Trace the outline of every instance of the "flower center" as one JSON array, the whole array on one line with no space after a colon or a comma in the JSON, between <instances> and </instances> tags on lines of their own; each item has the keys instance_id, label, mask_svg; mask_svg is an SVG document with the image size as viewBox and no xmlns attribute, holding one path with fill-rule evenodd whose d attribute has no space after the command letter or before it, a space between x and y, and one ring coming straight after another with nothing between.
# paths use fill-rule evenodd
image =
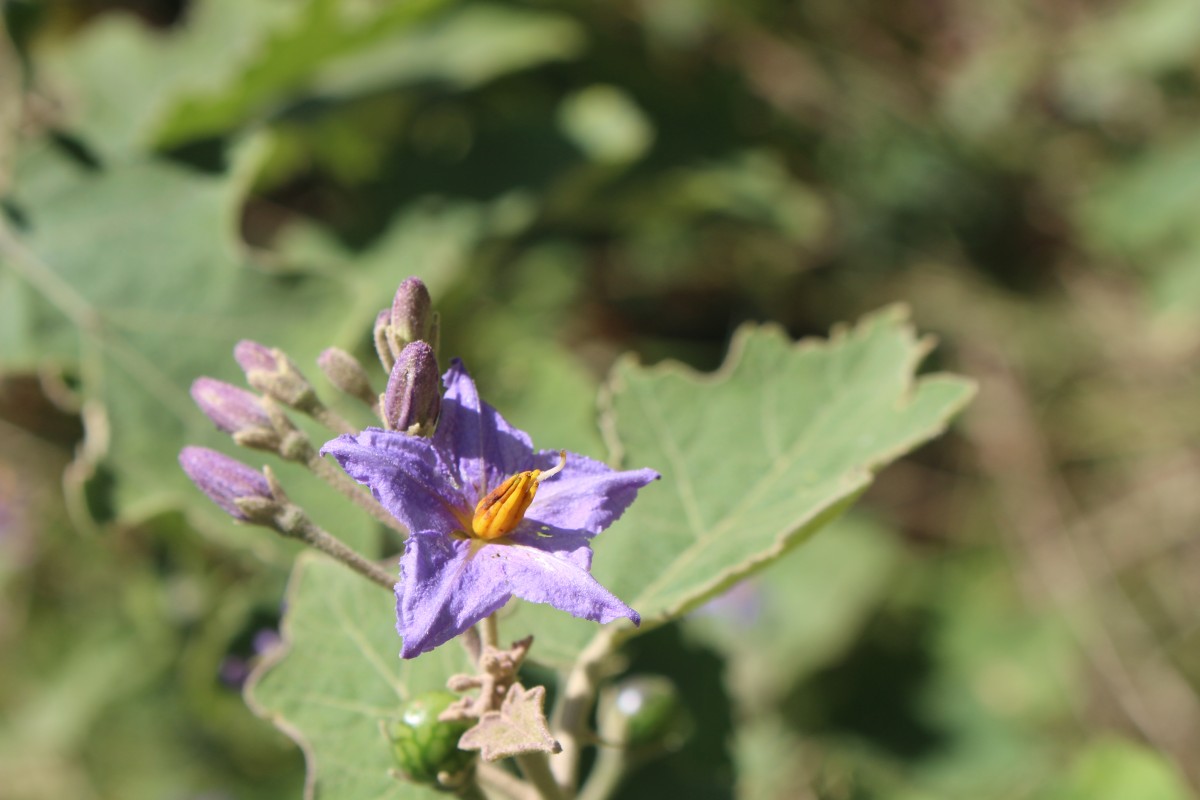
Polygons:
<instances>
[{"instance_id":1,"label":"flower center","mask_svg":"<svg viewBox=\"0 0 1200 800\"><path fill-rule=\"evenodd\" d=\"M565 467L566 459L563 449L558 465L544 472L538 470L524 471L510 477L477 503L471 525L474 536L490 540L504 536L513 531L522 520L535 495L540 482L560 472Z\"/></svg>"}]
</instances>

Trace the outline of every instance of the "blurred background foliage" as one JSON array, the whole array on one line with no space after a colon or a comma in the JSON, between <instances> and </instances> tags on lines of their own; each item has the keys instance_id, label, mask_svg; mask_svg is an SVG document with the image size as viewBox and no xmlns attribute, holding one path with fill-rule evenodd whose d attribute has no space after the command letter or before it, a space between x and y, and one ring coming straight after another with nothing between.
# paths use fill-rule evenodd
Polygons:
<instances>
[{"instance_id":1,"label":"blurred background foliage","mask_svg":"<svg viewBox=\"0 0 1200 800\"><path fill-rule=\"evenodd\" d=\"M621 350L713 368L738 322L774 319L802 337L899 300L941 341L931 366L973 375L983 389L955 432L884 473L854 515L710 608L635 643L630 668L673 676L697 721L691 743L630 779L621 796L661 798L664 785L698 798L1183 800L1200 788L1200 459L1197 453L1200 336L1200 19L1191 0L906 0L514 2L435 0L7 0L0 62L0 798L275 798L299 794L303 762L284 737L244 708L237 687L274 624L292 550L213 516L173 463L182 442L219 442L184 393L193 376L237 377L228 348L243 335L284 347L305 365L328 343L369 354L369 323L402 276L423 275L443 313L443 353L463 355L497 406L539 440L599 455L593 400L608 365ZM379 534L366 521L335 519L331 526L363 546Z\"/></svg>"}]
</instances>

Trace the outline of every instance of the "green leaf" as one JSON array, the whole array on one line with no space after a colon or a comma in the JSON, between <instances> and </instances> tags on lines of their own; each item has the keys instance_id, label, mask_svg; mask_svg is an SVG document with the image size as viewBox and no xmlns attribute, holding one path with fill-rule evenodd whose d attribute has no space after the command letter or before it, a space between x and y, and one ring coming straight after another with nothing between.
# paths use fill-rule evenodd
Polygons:
<instances>
[{"instance_id":1,"label":"green leaf","mask_svg":"<svg viewBox=\"0 0 1200 800\"><path fill-rule=\"evenodd\" d=\"M1095 249L1141 259L1163 247L1190 238L1194 229L1192 211L1200 200L1200 137L1191 136L1163 142L1139 157L1110 168L1079 198L1074 216L1085 239Z\"/></svg>"},{"instance_id":2,"label":"green leaf","mask_svg":"<svg viewBox=\"0 0 1200 800\"><path fill-rule=\"evenodd\" d=\"M625 359L613 371L606 430L622 465L659 469L663 480L644 489L621 521L594 541L593 575L643 615L642 633L683 614L783 555L840 514L871 481L874 471L941 432L974 391L971 381L943 374L914 379L914 371L932 343L916 338L902 307L892 307L867 318L852 330L836 331L830 341L793 342L778 327L743 327L736 336L725 365L716 375L703 376L672 362L648 369ZM539 635L531 655L541 661L568 664L593 635L617 639L637 633L629 625L604 629L537 606L522 604L510 626Z\"/></svg>"},{"instance_id":3,"label":"green leaf","mask_svg":"<svg viewBox=\"0 0 1200 800\"><path fill-rule=\"evenodd\" d=\"M314 553L305 553L297 562L287 594L287 610L282 625L284 645L256 669L246 687L246 698L251 707L294 739L304 752L308 768L306 796L393 799L442 797L437 791L395 779L388 772L395 767L391 745L378 724L396 718L400 705L414 694L443 688L449 675L469 669L464 650L453 643L413 660L400 660L392 596L339 564Z\"/></svg>"},{"instance_id":4,"label":"green leaf","mask_svg":"<svg viewBox=\"0 0 1200 800\"><path fill-rule=\"evenodd\" d=\"M189 94L213 93L236 83L282 30L300 24L313 4L287 0L207 0L190 5L185 23L168 34L153 29L128 14L105 14L76 35L46 48L38 62L63 101L73 130L106 156L117 157L133 153L152 144L156 131L173 107Z\"/></svg>"},{"instance_id":5,"label":"green leaf","mask_svg":"<svg viewBox=\"0 0 1200 800\"><path fill-rule=\"evenodd\" d=\"M312 0L300 4L290 25L277 27L248 54L237 73L227 75L225 81L179 95L156 132L157 141L167 145L179 144L208 135L222 134L253 119L277 112L307 93L309 86L323 69L342 58L355 56L363 49L382 43L403 48L403 39L396 36L422 22L446 4L446 0L412 0L403 3L363 4L352 10L349 4L324 0ZM202 65L193 61L193 69Z\"/></svg>"},{"instance_id":6,"label":"green leaf","mask_svg":"<svg viewBox=\"0 0 1200 800\"><path fill-rule=\"evenodd\" d=\"M323 278L289 281L256 268L247 261L233 229L243 184L239 176L205 176L150 159L106 170L71 161L61 152L44 145L22 159L15 202L27 227L3 233L0 262L24 312L0 345L0 367L30 368L52 361L76 376L90 441L82 456L89 470L104 462L117 476L109 501L115 513L140 518L180 502L199 500L174 461L179 448L188 441L221 446L222 440L188 398L191 380L205 373L240 383L240 374L230 355L233 344L242 337L287 345L301 363L309 363L320 348L320 332L339 329L338 310L348 291ZM313 509L323 523L336 522L342 535L362 536L368 525L324 513ZM290 486L305 478L295 471L283 477ZM335 497L316 488L314 503ZM257 453L244 456L258 465L268 458Z\"/></svg>"},{"instance_id":7,"label":"green leaf","mask_svg":"<svg viewBox=\"0 0 1200 800\"><path fill-rule=\"evenodd\" d=\"M653 126L632 98L620 88L605 84L596 84L576 92L564 99L559 110L559 125L567 136L593 161L620 163L636 160L648 150L654 138Z\"/></svg>"},{"instance_id":8,"label":"green leaf","mask_svg":"<svg viewBox=\"0 0 1200 800\"><path fill-rule=\"evenodd\" d=\"M1061 80L1067 85L1063 96L1080 105L1130 102L1121 89L1133 79L1155 76L1188 64L1200 40L1200 20L1188 0L1135 0L1111 14L1096 15L1074 30L1070 41L1062 43Z\"/></svg>"},{"instance_id":9,"label":"green leaf","mask_svg":"<svg viewBox=\"0 0 1200 800\"><path fill-rule=\"evenodd\" d=\"M572 58L582 50L584 36L577 23L562 15L483 4L456 5L443 0L409 0L403 3L343 2L336 0L208 0L192 4L183 24L165 33L148 27L129 16L108 14L43 58L77 131L106 155L121 158L142 148L179 146L206 137L222 135L282 113L307 97L336 98L433 80L465 89L546 61Z\"/></svg>"},{"instance_id":10,"label":"green leaf","mask_svg":"<svg viewBox=\"0 0 1200 800\"><path fill-rule=\"evenodd\" d=\"M1044 800L1124 800L1135 797L1139 800L1189 800L1194 797L1178 772L1164 757L1133 743L1112 739L1094 743L1076 759L1069 778L1059 787L1039 796Z\"/></svg>"},{"instance_id":11,"label":"green leaf","mask_svg":"<svg viewBox=\"0 0 1200 800\"><path fill-rule=\"evenodd\" d=\"M206 175L152 158L104 167L69 157L63 149L44 144L23 155L12 202L20 227L0 228L0 369L32 369L55 363L74 375L88 426L87 467L105 464L117 476L110 501L117 516L138 517L191 502L209 508L179 470L175 456L186 442L233 449L193 404L187 391L194 378L205 374L240 384L244 380L231 355L235 341L245 337L284 348L326 395L328 388L313 365L319 351L329 345L352 346L366 335L377 310L387 305L406 264L420 265L420 273L435 290L462 264L492 221L475 203L414 206L400 214L375 247L351 265L322 252L305 272L272 270L251 259L235 230L246 181L261 147L243 146L231 175ZM364 515L345 513L345 501L297 469L284 469L280 475L320 523L344 538L361 539L373 526ZM271 458L247 451L242 457L256 466ZM296 246L286 255L300 261L307 249ZM211 526L228 535L231 525Z\"/></svg>"},{"instance_id":12,"label":"green leaf","mask_svg":"<svg viewBox=\"0 0 1200 800\"><path fill-rule=\"evenodd\" d=\"M474 88L508 73L530 68L547 61L569 60L579 55L586 41L584 31L578 23L564 15L489 3L467 3L403 36L362 48L343 61L332 65L316 78L319 91L335 95L344 95L398 85L413 85L432 81L456 89Z\"/></svg>"}]
</instances>

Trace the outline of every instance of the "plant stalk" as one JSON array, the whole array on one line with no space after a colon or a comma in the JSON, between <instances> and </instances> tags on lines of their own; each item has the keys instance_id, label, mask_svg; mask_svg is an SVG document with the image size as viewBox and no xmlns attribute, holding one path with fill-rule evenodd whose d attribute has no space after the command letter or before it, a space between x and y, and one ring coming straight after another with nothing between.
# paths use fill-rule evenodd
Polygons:
<instances>
[{"instance_id":1,"label":"plant stalk","mask_svg":"<svg viewBox=\"0 0 1200 800\"><path fill-rule=\"evenodd\" d=\"M498 622L494 613L486 617L482 622L482 637L484 645L495 648L499 646Z\"/></svg>"},{"instance_id":2,"label":"plant stalk","mask_svg":"<svg viewBox=\"0 0 1200 800\"><path fill-rule=\"evenodd\" d=\"M476 778L481 785L489 789L493 789L511 800L539 800L540 795L534 787L499 767L486 762L480 762L476 768Z\"/></svg>"},{"instance_id":3,"label":"plant stalk","mask_svg":"<svg viewBox=\"0 0 1200 800\"><path fill-rule=\"evenodd\" d=\"M563 749L553 763L554 774L560 787L573 794L578 781L579 759L584 742L588 739L588 721L596 698L597 682L597 672L601 662L612 649L613 628L606 628L596 635L580 655L565 679L562 695L554 708L553 734Z\"/></svg>"},{"instance_id":4,"label":"plant stalk","mask_svg":"<svg viewBox=\"0 0 1200 800\"><path fill-rule=\"evenodd\" d=\"M303 516L288 530L277 528L284 535L296 538L338 560L365 577L391 591L398 580L394 575L352 549L308 519L307 516Z\"/></svg>"},{"instance_id":5,"label":"plant stalk","mask_svg":"<svg viewBox=\"0 0 1200 800\"><path fill-rule=\"evenodd\" d=\"M627 754L623 747L600 746L598 750L596 760L586 782L578 796L578 800L607 800L614 795L629 766Z\"/></svg>"},{"instance_id":6,"label":"plant stalk","mask_svg":"<svg viewBox=\"0 0 1200 800\"><path fill-rule=\"evenodd\" d=\"M312 418L331 431L337 434L352 434L360 430L339 414L324 405L321 405L311 411Z\"/></svg>"},{"instance_id":7,"label":"plant stalk","mask_svg":"<svg viewBox=\"0 0 1200 800\"><path fill-rule=\"evenodd\" d=\"M329 462L315 453L304 463L317 476L347 498L362 508L378 521L391 528L405 538L409 531L369 493L344 473L337 469Z\"/></svg>"},{"instance_id":8,"label":"plant stalk","mask_svg":"<svg viewBox=\"0 0 1200 800\"><path fill-rule=\"evenodd\" d=\"M518 754L515 759L521 771L542 800L566 800L566 796L563 791L550 768L547 755L541 752Z\"/></svg>"}]
</instances>

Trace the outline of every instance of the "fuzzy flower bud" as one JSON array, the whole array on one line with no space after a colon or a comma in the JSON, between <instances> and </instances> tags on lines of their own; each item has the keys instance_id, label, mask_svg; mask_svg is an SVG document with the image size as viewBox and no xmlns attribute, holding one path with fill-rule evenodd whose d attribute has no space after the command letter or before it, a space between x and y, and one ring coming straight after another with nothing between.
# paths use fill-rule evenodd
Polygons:
<instances>
[{"instance_id":1,"label":"fuzzy flower bud","mask_svg":"<svg viewBox=\"0 0 1200 800\"><path fill-rule=\"evenodd\" d=\"M436 351L438 335L438 315L433 311L431 299L427 287L419 278L410 277L402 281L395 294L391 308L381 311L376 320L374 331L376 348L383 364L390 372L401 351L409 344L416 341L427 341Z\"/></svg>"},{"instance_id":2,"label":"fuzzy flower bud","mask_svg":"<svg viewBox=\"0 0 1200 800\"><path fill-rule=\"evenodd\" d=\"M390 372L395 362L395 357L392 353L389 338L390 322L391 314L390 309L383 309L377 315L373 329L374 342L377 354L386 371Z\"/></svg>"},{"instance_id":3,"label":"fuzzy flower bud","mask_svg":"<svg viewBox=\"0 0 1200 800\"><path fill-rule=\"evenodd\" d=\"M343 392L359 399L370 406L375 406L376 396L370 384L369 376L363 366L349 353L339 348L331 347L322 351L317 360L318 365L333 385Z\"/></svg>"},{"instance_id":4,"label":"fuzzy flower bud","mask_svg":"<svg viewBox=\"0 0 1200 800\"><path fill-rule=\"evenodd\" d=\"M404 343L420 340L429 341L434 321L431 298L426 286L419 278L410 277L402 281L395 294L391 311L390 320L397 338Z\"/></svg>"},{"instance_id":5,"label":"fuzzy flower bud","mask_svg":"<svg viewBox=\"0 0 1200 800\"><path fill-rule=\"evenodd\" d=\"M243 389L213 378L201 377L193 382L190 392L193 399L201 410L221 431L231 434L255 430L272 428L272 423L256 395Z\"/></svg>"},{"instance_id":6,"label":"fuzzy flower bud","mask_svg":"<svg viewBox=\"0 0 1200 800\"><path fill-rule=\"evenodd\" d=\"M240 340L235 347L234 352L235 359L244 371L248 373L255 370L271 372L277 369L279 360L273 349L252 340Z\"/></svg>"},{"instance_id":7,"label":"fuzzy flower bud","mask_svg":"<svg viewBox=\"0 0 1200 800\"><path fill-rule=\"evenodd\" d=\"M278 348L270 348L250 340L242 340L235 346L234 357L245 372L248 384L255 389L287 406L309 413L321 407L314 389L292 361Z\"/></svg>"},{"instance_id":8,"label":"fuzzy flower bud","mask_svg":"<svg viewBox=\"0 0 1200 800\"><path fill-rule=\"evenodd\" d=\"M400 353L390 375L386 392L380 400L386 428L418 436L429 436L433 434L441 408L441 380L436 358L432 347L426 341L415 341L408 344Z\"/></svg>"},{"instance_id":9,"label":"fuzzy flower bud","mask_svg":"<svg viewBox=\"0 0 1200 800\"><path fill-rule=\"evenodd\" d=\"M228 456L205 447L189 446L180 451L179 460L181 466L196 486L221 508L236 519L247 522L265 522L276 503L270 486L263 474ZM247 514L246 506L259 506L259 513Z\"/></svg>"}]
</instances>

